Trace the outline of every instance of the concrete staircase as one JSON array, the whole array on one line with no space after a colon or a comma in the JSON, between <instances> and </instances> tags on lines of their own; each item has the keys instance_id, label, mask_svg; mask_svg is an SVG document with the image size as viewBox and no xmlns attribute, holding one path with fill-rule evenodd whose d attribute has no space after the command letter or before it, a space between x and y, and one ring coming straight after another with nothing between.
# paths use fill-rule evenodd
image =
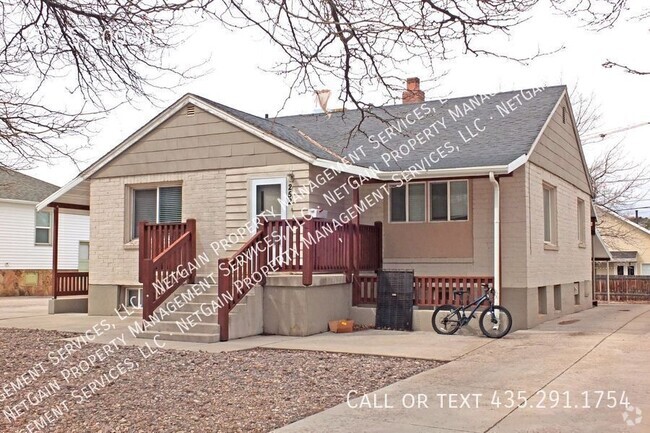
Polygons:
<instances>
[{"instance_id":1,"label":"concrete staircase","mask_svg":"<svg viewBox=\"0 0 650 433\"><path fill-rule=\"evenodd\" d=\"M144 330L137 335L138 338L152 339L156 336L161 340L201 343L212 343L219 342L220 327L218 321L216 307L218 299L217 285L202 286L200 294L196 295L191 290L192 285L185 284L178 288L156 311L161 320L155 321L149 325L143 325ZM248 336L261 334L263 330L263 308L262 287L257 287L252 289L230 313L229 318L229 339L242 338ZM159 314L161 308L165 308L169 314L163 316ZM184 305L180 307L176 306L175 298Z\"/></svg>"}]
</instances>

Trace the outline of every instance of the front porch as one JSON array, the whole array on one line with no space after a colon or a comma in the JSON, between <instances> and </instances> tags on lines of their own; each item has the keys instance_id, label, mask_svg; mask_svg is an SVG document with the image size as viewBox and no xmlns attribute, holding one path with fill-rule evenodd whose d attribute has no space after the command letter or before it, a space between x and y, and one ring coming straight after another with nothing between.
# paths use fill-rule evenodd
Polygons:
<instances>
[{"instance_id":1,"label":"front porch","mask_svg":"<svg viewBox=\"0 0 650 433\"><path fill-rule=\"evenodd\" d=\"M326 331L328 320L351 318L354 308L370 307L368 313L377 303L377 270L383 268L383 222L377 222L372 225L309 217L286 219L260 219L255 234L228 258L219 258L217 277L212 281L197 279L196 221L192 220L176 224L159 224L141 223L139 229L140 279L143 285L143 319L156 322L156 310L169 304L171 297L191 285L198 288L200 300L213 302L217 326L211 328L219 331L219 340L224 341L241 334L239 330L232 330L233 312L242 304L258 305L251 314L263 322L264 332L286 335L306 335ZM470 296L479 296L482 284L494 283L492 276L449 276L415 275L413 305L418 309L432 309L436 306L455 302L453 290L467 290ZM263 301L244 301L255 288L258 295L264 290Z\"/></svg>"}]
</instances>

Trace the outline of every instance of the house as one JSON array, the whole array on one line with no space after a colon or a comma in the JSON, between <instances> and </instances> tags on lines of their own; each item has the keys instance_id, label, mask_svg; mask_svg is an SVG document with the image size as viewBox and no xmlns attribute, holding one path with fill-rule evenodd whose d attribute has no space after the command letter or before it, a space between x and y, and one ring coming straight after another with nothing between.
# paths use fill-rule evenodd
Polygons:
<instances>
[{"instance_id":1,"label":"house","mask_svg":"<svg viewBox=\"0 0 650 433\"><path fill-rule=\"evenodd\" d=\"M36 204L58 190L57 186L48 183L9 169L0 169L0 247L0 296L14 296L35 295L40 296L53 295L53 275L52 266L54 238L58 235L60 239L58 253L58 265L61 270L77 272L88 272L89 254L89 213L71 210L60 215L60 233L54 233L55 215L53 207L46 207L37 212L35 208Z\"/></svg>"},{"instance_id":2,"label":"house","mask_svg":"<svg viewBox=\"0 0 650 433\"><path fill-rule=\"evenodd\" d=\"M347 318L374 324L378 269L414 269L413 322L415 329L429 329L432 307L453 301L453 290L464 289L476 296L486 282L496 287L495 297L512 312L515 328L529 328L540 322L592 306L591 237L588 232L592 191L566 87L558 86L426 102L417 79L409 79L402 104L375 108L366 113L352 110L264 119L193 94L183 96L37 207L43 208L52 202L83 204L90 208L91 232L89 314L113 315L121 308L143 307L143 317L155 326L143 333L162 332L161 338L215 341L259 333L306 335L327 330L327 320ZM189 295L178 302L178 292L189 288Z\"/></svg>"},{"instance_id":3,"label":"house","mask_svg":"<svg viewBox=\"0 0 650 433\"><path fill-rule=\"evenodd\" d=\"M609 263L609 274L619 276L650 275L650 230L643 227L624 217L603 208L599 208L599 230L612 255L612 259ZM597 275L606 275L608 271L607 265L597 267Z\"/></svg>"}]
</instances>

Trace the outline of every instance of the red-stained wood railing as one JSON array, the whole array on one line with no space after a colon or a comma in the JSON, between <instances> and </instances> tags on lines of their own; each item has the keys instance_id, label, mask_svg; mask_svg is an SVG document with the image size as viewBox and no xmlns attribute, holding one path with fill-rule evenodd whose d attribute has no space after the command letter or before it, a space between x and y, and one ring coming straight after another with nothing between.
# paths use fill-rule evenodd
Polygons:
<instances>
[{"instance_id":1,"label":"red-stained wood railing","mask_svg":"<svg viewBox=\"0 0 650 433\"><path fill-rule=\"evenodd\" d=\"M357 226L351 223L344 224L324 219L308 218L304 219L270 220L261 222L252 238L228 259L219 259L219 277L218 282L221 307L218 313L218 321L220 325L220 339L224 341L228 340L229 313L256 284L264 285L266 275L270 272L301 272L303 285L308 286L312 284L313 273L345 272L350 282L357 271L353 258L356 252L355 245L355 232L362 243L360 250L362 257L359 261L361 269L375 270L381 267L381 223L370 226ZM369 246L362 246L365 241Z\"/></svg>"},{"instance_id":2,"label":"red-stained wood railing","mask_svg":"<svg viewBox=\"0 0 650 433\"><path fill-rule=\"evenodd\" d=\"M462 300L453 296L453 291L463 290L468 292L462 301L472 300L482 295L481 284L493 284L493 277L464 277L442 276L415 276L414 281L414 305L425 307L432 307L447 304L458 304ZM353 298L355 305L364 304L376 304L377 300L377 275L361 275L359 278L359 285L353 289L355 292Z\"/></svg>"},{"instance_id":3,"label":"red-stained wood railing","mask_svg":"<svg viewBox=\"0 0 650 433\"><path fill-rule=\"evenodd\" d=\"M342 272L350 274L353 269L354 239L355 225L351 223L343 224L336 223L330 220L311 218L307 219L272 220L266 222L266 232L270 241L268 251L268 259L270 263L275 265L274 270L281 272L302 272L304 285L312 285L313 273ZM359 270L375 270L381 267L381 222L374 225L359 225L360 245L360 251Z\"/></svg>"},{"instance_id":4,"label":"red-stained wood railing","mask_svg":"<svg viewBox=\"0 0 650 433\"><path fill-rule=\"evenodd\" d=\"M376 221L374 225L360 225L359 228L360 239L359 268L360 271L375 271L382 268L383 249L382 246L382 223Z\"/></svg>"},{"instance_id":5,"label":"red-stained wood railing","mask_svg":"<svg viewBox=\"0 0 650 433\"><path fill-rule=\"evenodd\" d=\"M139 280L142 284L142 264L145 259L152 259L167 249L177 240L190 229L188 224L194 224L195 228L195 220L188 220L187 222L173 223L164 223L156 224L143 221L139 223L138 230L139 254ZM189 222L194 221L194 223Z\"/></svg>"},{"instance_id":6,"label":"red-stained wood railing","mask_svg":"<svg viewBox=\"0 0 650 433\"><path fill-rule=\"evenodd\" d=\"M218 259L218 292L219 296L218 321L220 328L220 340L226 342L229 338L229 314L232 310L246 295L256 285L264 285L268 270L262 268L269 265L269 239L266 235L266 225L260 225L256 234L228 259Z\"/></svg>"},{"instance_id":7,"label":"red-stained wood railing","mask_svg":"<svg viewBox=\"0 0 650 433\"><path fill-rule=\"evenodd\" d=\"M157 224L141 223L139 227L139 250L140 264L139 268L140 280L143 285L143 318L148 321L156 310L177 288L186 283L194 283L196 276L196 268L188 266L195 263L196 255L196 243L197 239L196 220L188 219L185 223L163 224Z\"/></svg>"},{"instance_id":8,"label":"red-stained wood railing","mask_svg":"<svg viewBox=\"0 0 650 433\"><path fill-rule=\"evenodd\" d=\"M52 296L55 298L63 296L67 296L88 295L88 282L89 274L88 272L68 271L57 271L54 275L58 283L54 285L55 291Z\"/></svg>"}]
</instances>

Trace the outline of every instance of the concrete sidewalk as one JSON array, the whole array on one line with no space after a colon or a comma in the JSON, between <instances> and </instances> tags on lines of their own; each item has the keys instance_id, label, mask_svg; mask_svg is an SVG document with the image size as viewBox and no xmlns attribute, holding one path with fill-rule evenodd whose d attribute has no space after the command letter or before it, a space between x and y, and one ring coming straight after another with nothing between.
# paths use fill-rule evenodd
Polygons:
<instances>
[{"instance_id":1,"label":"concrete sidewalk","mask_svg":"<svg viewBox=\"0 0 650 433\"><path fill-rule=\"evenodd\" d=\"M260 347L279 349L308 350L416 358L448 361L456 359L494 342L479 335L477 329L467 328L461 329L457 336L440 336L432 331L408 332L368 330L346 334L323 333L305 337L293 337L273 335L261 335L211 344L164 341L166 349L201 351L216 353L250 349ZM141 346L152 344L151 340L134 338L128 330L128 326L141 319L140 312L123 320L115 316L89 316L85 314L47 314L47 298L0 298L0 328L6 327L53 330L84 333L102 320L113 325L113 329L94 339L94 343L107 344L119 337L123 337L127 345Z\"/></svg>"},{"instance_id":2,"label":"concrete sidewalk","mask_svg":"<svg viewBox=\"0 0 650 433\"><path fill-rule=\"evenodd\" d=\"M366 396L354 399L275 431L284 433L295 432L513 432L563 432L650 432L650 376L647 371L650 354L650 305L608 305L567 316L527 331L521 331L470 352L453 362L396 383ZM628 426L622 417L626 407L618 404L624 391L631 405L646 412L638 425ZM632 424L638 419L635 412L629 412L628 418ZM517 408L519 392L524 399L521 408ZM511 394L515 402L507 401Z\"/></svg>"}]
</instances>

